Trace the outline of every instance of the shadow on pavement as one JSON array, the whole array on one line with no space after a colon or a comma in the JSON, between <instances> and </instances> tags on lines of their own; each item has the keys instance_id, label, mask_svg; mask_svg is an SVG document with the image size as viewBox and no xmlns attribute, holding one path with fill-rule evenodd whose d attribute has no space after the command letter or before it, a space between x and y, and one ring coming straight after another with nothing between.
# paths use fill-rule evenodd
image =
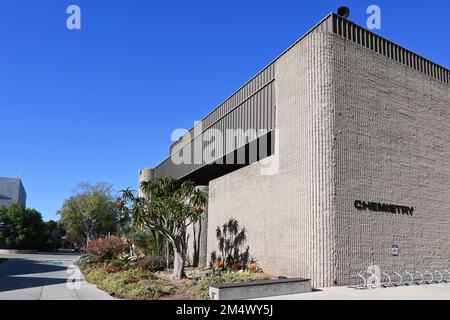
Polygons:
<instances>
[{"instance_id":1,"label":"shadow on pavement","mask_svg":"<svg viewBox=\"0 0 450 320\"><path fill-rule=\"evenodd\" d=\"M58 277L51 278L37 276L35 277L29 275L43 273L63 271L65 277L65 270L67 270L66 266L39 263L39 262L20 259L11 259L11 260L0 265L0 292L37 287L58 284L67 282L67 277L57 278Z\"/></svg>"}]
</instances>

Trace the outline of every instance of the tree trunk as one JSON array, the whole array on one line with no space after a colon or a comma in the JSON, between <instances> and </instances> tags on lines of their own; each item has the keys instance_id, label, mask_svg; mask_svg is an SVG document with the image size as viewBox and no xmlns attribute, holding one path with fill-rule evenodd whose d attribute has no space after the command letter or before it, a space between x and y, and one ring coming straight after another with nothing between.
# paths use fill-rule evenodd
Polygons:
<instances>
[{"instance_id":1,"label":"tree trunk","mask_svg":"<svg viewBox=\"0 0 450 320\"><path fill-rule=\"evenodd\" d=\"M186 277L185 272L185 264L186 260L185 256L181 250L175 246L173 247L174 253L174 268L172 278L175 279L181 279Z\"/></svg>"},{"instance_id":2,"label":"tree trunk","mask_svg":"<svg viewBox=\"0 0 450 320\"><path fill-rule=\"evenodd\" d=\"M166 245L165 253L166 257L166 272L169 268L170 262L170 242L166 239L165 243Z\"/></svg>"}]
</instances>

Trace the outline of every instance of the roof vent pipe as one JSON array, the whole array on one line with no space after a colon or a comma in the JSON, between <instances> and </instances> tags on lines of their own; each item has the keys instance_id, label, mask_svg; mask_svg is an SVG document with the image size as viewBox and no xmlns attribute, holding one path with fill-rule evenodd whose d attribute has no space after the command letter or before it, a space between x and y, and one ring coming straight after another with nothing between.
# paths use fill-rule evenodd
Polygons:
<instances>
[{"instance_id":1,"label":"roof vent pipe","mask_svg":"<svg viewBox=\"0 0 450 320\"><path fill-rule=\"evenodd\" d=\"M338 15L346 19L349 17L350 13L350 9L348 7L342 6L340 7L339 7L337 11L337 15Z\"/></svg>"}]
</instances>

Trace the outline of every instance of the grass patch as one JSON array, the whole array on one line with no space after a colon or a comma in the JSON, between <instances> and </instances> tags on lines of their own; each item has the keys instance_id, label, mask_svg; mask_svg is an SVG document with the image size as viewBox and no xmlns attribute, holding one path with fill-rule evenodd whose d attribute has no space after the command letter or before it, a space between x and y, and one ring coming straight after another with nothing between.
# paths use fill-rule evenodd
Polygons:
<instances>
[{"instance_id":1,"label":"grass patch","mask_svg":"<svg viewBox=\"0 0 450 320\"><path fill-rule=\"evenodd\" d=\"M132 269L109 273L106 268L102 267L87 270L85 277L88 282L96 284L101 289L117 297L125 299L157 299L165 295L171 294L174 289L168 281L159 279L151 272L139 269Z\"/></svg>"},{"instance_id":2,"label":"grass patch","mask_svg":"<svg viewBox=\"0 0 450 320\"><path fill-rule=\"evenodd\" d=\"M258 281L267 280L271 278L267 275L263 274L257 274L244 271L245 272L224 272L220 274L212 275L207 276L200 280L196 288L195 293L197 299L209 299L209 287L211 284L226 283L239 283L253 281Z\"/></svg>"}]
</instances>

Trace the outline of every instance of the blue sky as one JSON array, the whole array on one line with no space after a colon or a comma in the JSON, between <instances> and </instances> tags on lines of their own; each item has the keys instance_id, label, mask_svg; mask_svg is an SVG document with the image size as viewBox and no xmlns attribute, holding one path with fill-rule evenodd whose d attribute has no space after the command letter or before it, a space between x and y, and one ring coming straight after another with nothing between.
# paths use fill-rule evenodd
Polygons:
<instances>
[{"instance_id":1,"label":"blue sky","mask_svg":"<svg viewBox=\"0 0 450 320\"><path fill-rule=\"evenodd\" d=\"M450 67L450 27L448 20L450 0L413 1L317 0L313 1L219 0L170 1L164 0L14 0L2 2L0 9L0 133L1 140L0 176L16 177L20 171L28 194L28 206L41 211L45 219L57 219L57 211L79 182L111 182L117 190L137 184L137 173L140 168L154 166L167 156L171 133L176 128L190 128L195 120L199 120L276 57L329 12L344 4L351 8L351 20L364 25L367 18L366 9L370 4L380 5L382 12L382 28L378 33L446 67ZM82 31L69 31L66 27L66 8L73 3L79 5L82 12Z\"/></svg>"}]
</instances>

